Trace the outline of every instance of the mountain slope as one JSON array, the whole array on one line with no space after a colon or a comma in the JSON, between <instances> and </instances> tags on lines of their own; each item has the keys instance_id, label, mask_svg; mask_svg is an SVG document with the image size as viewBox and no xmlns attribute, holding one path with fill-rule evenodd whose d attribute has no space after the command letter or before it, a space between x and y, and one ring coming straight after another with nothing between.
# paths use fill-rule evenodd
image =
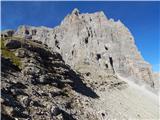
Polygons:
<instances>
[{"instance_id":1,"label":"mountain slope","mask_svg":"<svg viewBox=\"0 0 160 120\"><path fill-rule=\"evenodd\" d=\"M86 68L92 68L97 70L93 70L91 74L95 74L97 71L102 70L108 74L113 74L118 73L125 77L129 77L135 81L139 84L145 84L151 88L154 88L154 80L151 65L145 61L143 59L134 42L134 38L128 29L121 21L114 21L113 19L109 19L105 16L103 12L99 12L88 14L90 13L82 14L77 10L79 9L74 9L71 14L67 15L61 23L60 25L54 28L39 27L25 26L20 26L16 32L15 32L14 36L19 36L24 37L35 40L39 40L43 43L46 44L54 50L61 54L65 62L73 68L77 70L82 70L84 65Z\"/></svg>"},{"instance_id":2,"label":"mountain slope","mask_svg":"<svg viewBox=\"0 0 160 120\"><path fill-rule=\"evenodd\" d=\"M83 109L79 107L76 101L78 99L76 95L72 94L75 92L88 97L94 98L98 98L98 96L91 88L86 86L86 84L82 81L83 77L74 71L67 65L64 62L60 54L54 52L44 45L39 43L38 41L28 41L23 39L17 38L9 38L1 40L4 44L2 50L8 50L8 53L15 57L19 59L19 64L18 65L14 63L12 58L9 56L6 57L5 52L2 52L2 58L1 56L2 64L2 68L1 85L2 83L1 92L2 114L2 120L17 119L15 118L22 119L55 119L57 120L61 118L65 120L72 119L76 119L72 117L72 114L78 117L77 113L81 114Z\"/></svg>"},{"instance_id":3,"label":"mountain slope","mask_svg":"<svg viewBox=\"0 0 160 120\"><path fill-rule=\"evenodd\" d=\"M18 119L23 120L28 119L39 120L43 119L64 120L106 120L115 119L119 120L126 119L148 119L159 120L159 100L158 102L159 84L158 77L155 76L151 69L151 65L144 60L137 48L134 42L134 39L130 32L121 21L115 21L106 17L103 12L89 13L82 14L76 9L74 9L71 14L68 14L61 23L60 25L54 28L27 26L20 26L16 31L10 30L2 31L1 36L1 58L2 64L1 87L2 119L6 120L11 119Z\"/></svg>"}]
</instances>

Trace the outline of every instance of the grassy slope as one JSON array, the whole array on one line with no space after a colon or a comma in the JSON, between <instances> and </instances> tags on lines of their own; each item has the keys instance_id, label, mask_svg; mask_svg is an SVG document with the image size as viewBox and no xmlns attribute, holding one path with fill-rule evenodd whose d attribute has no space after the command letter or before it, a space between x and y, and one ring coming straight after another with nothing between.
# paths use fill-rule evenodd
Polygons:
<instances>
[{"instance_id":1,"label":"grassy slope","mask_svg":"<svg viewBox=\"0 0 160 120\"><path fill-rule=\"evenodd\" d=\"M21 59L19 57L15 56L15 55L14 51L12 51L6 48L4 44L5 41L6 40L1 38L0 42L1 52L1 57L7 58L11 60L12 61L14 65L19 66L17 67L21 68Z\"/></svg>"}]
</instances>

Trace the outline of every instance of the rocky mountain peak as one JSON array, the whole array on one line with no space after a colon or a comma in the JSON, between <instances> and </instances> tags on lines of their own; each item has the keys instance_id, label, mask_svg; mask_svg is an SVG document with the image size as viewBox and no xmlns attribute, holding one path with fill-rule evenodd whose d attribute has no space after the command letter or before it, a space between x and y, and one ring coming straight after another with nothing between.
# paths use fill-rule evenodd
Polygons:
<instances>
[{"instance_id":1,"label":"rocky mountain peak","mask_svg":"<svg viewBox=\"0 0 160 120\"><path fill-rule=\"evenodd\" d=\"M68 64L73 68L82 72L89 71L91 72L91 75L93 75L99 71L103 72L106 74L121 74L122 76L129 77L136 81L140 84L144 82L148 85L153 87L154 85L152 74L151 65L144 60L135 44L134 39L131 33L128 29L120 20L116 21L112 19L108 19L102 11L93 13L80 13L76 7L70 14L66 16L59 26L54 28L40 27L32 27L34 26L26 27L25 26L18 28L14 35L15 36L19 36L24 37L28 39L41 41L42 43L46 44L54 50L60 53L67 64Z\"/></svg>"},{"instance_id":2,"label":"rocky mountain peak","mask_svg":"<svg viewBox=\"0 0 160 120\"><path fill-rule=\"evenodd\" d=\"M72 14L68 14L61 23L61 24L68 25L66 24L80 23L87 24L91 22L94 23L94 22L99 23L107 20L107 18L104 13L105 12L101 11L93 13L80 13L78 9L76 8L70 13Z\"/></svg>"},{"instance_id":3,"label":"rocky mountain peak","mask_svg":"<svg viewBox=\"0 0 160 120\"><path fill-rule=\"evenodd\" d=\"M31 119L35 120L39 119L52 120L92 120L115 119L149 119L153 119L158 118L158 112L157 99L153 100L158 92L159 88L159 84L158 79L159 75L152 72L151 65L145 61L138 50L134 41L134 38L129 30L120 20L116 21L112 19L108 19L103 12L87 13L80 13L78 9L74 9L71 13L66 16L60 25L53 28L49 28L42 26L39 27L23 25L19 27L16 31L12 30L6 30L1 33L1 49L2 53L1 57L2 63L2 85L1 90L2 120L22 120ZM150 91L146 90L145 87L149 89Z\"/></svg>"},{"instance_id":4,"label":"rocky mountain peak","mask_svg":"<svg viewBox=\"0 0 160 120\"><path fill-rule=\"evenodd\" d=\"M72 14L76 15L77 17L80 13L79 10L76 8L75 7L71 13Z\"/></svg>"}]
</instances>

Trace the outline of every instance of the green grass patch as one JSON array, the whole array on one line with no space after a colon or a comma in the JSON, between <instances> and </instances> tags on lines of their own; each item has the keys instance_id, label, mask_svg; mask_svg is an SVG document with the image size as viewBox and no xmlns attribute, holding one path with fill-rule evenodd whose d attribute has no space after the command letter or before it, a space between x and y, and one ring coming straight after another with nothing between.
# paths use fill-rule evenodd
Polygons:
<instances>
[{"instance_id":1,"label":"green grass patch","mask_svg":"<svg viewBox=\"0 0 160 120\"><path fill-rule=\"evenodd\" d=\"M0 40L1 52L1 56L5 58L9 58L12 62L12 63L20 68L21 68L21 59L19 57L15 56L14 52L9 50L9 49L6 48L4 44L5 40L3 39Z\"/></svg>"}]
</instances>

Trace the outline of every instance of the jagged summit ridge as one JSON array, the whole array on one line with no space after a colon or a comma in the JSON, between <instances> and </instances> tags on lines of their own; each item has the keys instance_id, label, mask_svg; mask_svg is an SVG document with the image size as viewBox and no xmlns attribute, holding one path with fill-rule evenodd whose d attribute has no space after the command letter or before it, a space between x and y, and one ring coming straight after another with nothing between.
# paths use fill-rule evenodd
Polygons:
<instances>
[{"instance_id":1,"label":"jagged summit ridge","mask_svg":"<svg viewBox=\"0 0 160 120\"><path fill-rule=\"evenodd\" d=\"M78 9L76 7L72 12L72 14L78 15L80 13Z\"/></svg>"},{"instance_id":2,"label":"jagged summit ridge","mask_svg":"<svg viewBox=\"0 0 160 120\"><path fill-rule=\"evenodd\" d=\"M107 18L104 13L105 12L101 11L93 13L84 13L86 14L80 13L80 11L76 8L70 13L72 14L68 14L61 23L61 25L64 24L66 25L69 21L69 23L73 22L77 22L77 21L81 22L79 21L84 22L92 22L90 21L94 22L95 19L95 22L102 20L107 20Z\"/></svg>"},{"instance_id":3,"label":"jagged summit ridge","mask_svg":"<svg viewBox=\"0 0 160 120\"><path fill-rule=\"evenodd\" d=\"M154 83L152 75L151 65L143 60L143 58L137 48L134 42L134 38L130 32L120 20L116 21L109 19L105 16L103 12L89 13L80 13L78 9L74 9L70 14L66 16L59 26L52 29L42 28L44 27L26 27L28 28L22 27L15 32L14 36L19 36L29 38L27 39L39 40L43 43L46 44L54 50L60 53L67 64L71 65L71 67L82 72L90 71L91 75L100 74L115 74L117 73L123 75L121 76L129 77L135 80L140 84L144 82L148 84L149 86L154 87Z\"/></svg>"}]
</instances>

